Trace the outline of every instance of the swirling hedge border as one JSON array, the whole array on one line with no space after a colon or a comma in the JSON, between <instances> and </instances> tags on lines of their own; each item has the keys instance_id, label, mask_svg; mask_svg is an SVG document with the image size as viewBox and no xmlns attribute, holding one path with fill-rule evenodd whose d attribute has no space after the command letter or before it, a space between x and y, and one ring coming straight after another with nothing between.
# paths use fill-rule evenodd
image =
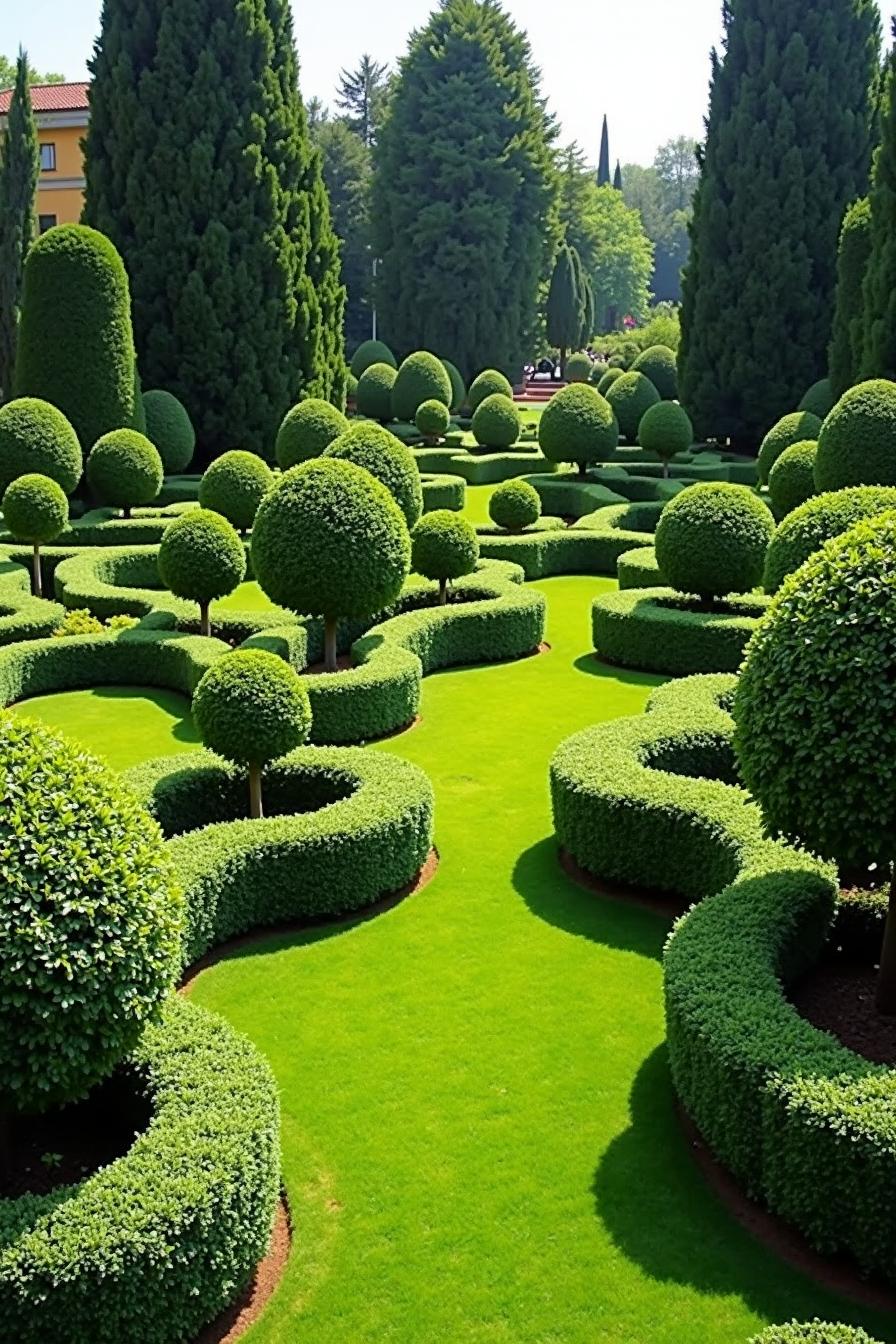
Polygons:
<instances>
[{"instance_id":1,"label":"swirling hedge border","mask_svg":"<svg viewBox=\"0 0 896 1344\"><path fill-rule=\"evenodd\" d=\"M619 555L650 542L665 501L618 503L600 508L581 517L569 527L543 528L524 533L500 535L491 529L480 529L480 553L490 559L511 561L523 568L527 581L562 574L614 575ZM547 489L539 483L538 487L545 509L556 513L560 493L560 508L574 504L574 498L562 499L562 492L588 492L587 498L604 487L563 485L559 490Z\"/></svg>"},{"instance_id":2,"label":"swirling hedge border","mask_svg":"<svg viewBox=\"0 0 896 1344\"><path fill-rule=\"evenodd\" d=\"M736 671L742 662L744 650L770 599L762 594L732 595L721 605L706 611L683 605L688 599L666 587L628 589L599 595L592 602L592 637L597 656L608 662L633 669L674 676Z\"/></svg>"}]
</instances>

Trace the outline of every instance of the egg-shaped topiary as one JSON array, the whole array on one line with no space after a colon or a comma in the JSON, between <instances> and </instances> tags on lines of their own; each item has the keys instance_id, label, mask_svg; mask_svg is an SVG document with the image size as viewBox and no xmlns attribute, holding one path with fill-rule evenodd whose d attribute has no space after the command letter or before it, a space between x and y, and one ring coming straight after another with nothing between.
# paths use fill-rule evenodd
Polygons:
<instances>
[{"instance_id":1,"label":"egg-shaped topiary","mask_svg":"<svg viewBox=\"0 0 896 1344\"><path fill-rule=\"evenodd\" d=\"M788 448L797 443L818 440L822 421L811 412L799 411L784 416L768 431L760 446L758 457L758 477L760 484L767 485L771 469L779 456Z\"/></svg>"},{"instance_id":2,"label":"egg-shaped topiary","mask_svg":"<svg viewBox=\"0 0 896 1344\"><path fill-rule=\"evenodd\" d=\"M624 373L629 367L629 361L623 354L614 354L608 361L610 368L619 370Z\"/></svg>"},{"instance_id":3,"label":"egg-shaped topiary","mask_svg":"<svg viewBox=\"0 0 896 1344\"><path fill-rule=\"evenodd\" d=\"M488 397L495 394L500 394L512 400L513 394L513 388L506 376L497 369L485 369L475 377L469 388L467 398L471 413L475 413L479 405Z\"/></svg>"},{"instance_id":4,"label":"egg-shaped topiary","mask_svg":"<svg viewBox=\"0 0 896 1344\"><path fill-rule=\"evenodd\" d=\"M415 424L418 431L429 444L436 444L446 434L450 424L450 415L448 407L444 404L435 400L429 400L419 405L415 418Z\"/></svg>"},{"instance_id":5,"label":"egg-shaped topiary","mask_svg":"<svg viewBox=\"0 0 896 1344\"><path fill-rule=\"evenodd\" d=\"M223 516L238 530L245 531L251 527L261 500L274 483L274 474L266 462L256 454L242 450L233 450L224 453L207 467L199 486L199 502L202 508L213 511Z\"/></svg>"},{"instance_id":6,"label":"egg-shaped topiary","mask_svg":"<svg viewBox=\"0 0 896 1344\"><path fill-rule=\"evenodd\" d=\"M783 519L773 535L766 556L763 584L769 593L776 592L787 576L796 570L813 554L834 538L849 530L860 521L896 509L896 487L867 486L820 494L811 498Z\"/></svg>"},{"instance_id":7,"label":"egg-shaped topiary","mask_svg":"<svg viewBox=\"0 0 896 1344\"><path fill-rule=\"evenodd\" d=\"M598 389L608 370L607 364L601 360L595 360L592 364L588 379L589 383Z\"/></svg>"},{"instance_id":8,"label":"egg-shaped topiary","mask_svg":"<svg viewBox=\"0 0 896 1344\"><path fill-rule=\"evenodd\" d=\"M381 363L396 369L397 361L392 351L384 342L377 340L366 340L359 345L352 356L350 364L350 371L354 377L360 380L364 372L372 365Z\"/></svg>"},{"instance_id":9,"label":"egg-shaped topiary","mask_svg":"<svg viewBox=\"0 0 896 1344\"><path fill-rule=\"evenodd\" d=\"M591 359L585 352L575 352L567 358L565 368L565 377L568 383L589 382L593 366Z\"/></svg>"},{"instance_id":10,"label":"egg-shaped topiary","mask_svg":"<svg viewBox=\"0 0 896 1344\"><path fill-rule=\"evenodd\" d=\"M393 366L383 363L376 363L366 368L359 379L356 400L356 408L361 415L383 423L392 419L392 391L398 372Z\"/></svg>"},{"instance_id":11,"label":"egg-shaped topiary","mask_svg":"<svg viewBox=\"0 0 896 1344\"><path fill-rule=\"evenodd\" d=\"M617 446L619 434L617 423L607 400L589 385L569 385L554 394L543 411L538 427L538 439L541 450L545 457L554 462L567 462L576 464L581 474L585 474L590 463L609 460Z\"/></svg>"},{"instance_id":12,"label":"egg-shaped topiary","mask_svg":"<svg viewBox=\"0 0 896 1344\"><path fill-rule=\"evenodd\" d=\"M494 524L498 527L511 532L520 532L533 525L540 518L542 510L541 499L536 489L528 482L521 479L515 479L504 482L495 489L489 500L489 514Z\"/></svg>"},{"instance_id":13,"label":"egg-shaped topiary","mask_svg":"<svg viewBox=\"0 0 896 1344\"><path fill-rule=\"evenodd\" d=\"M32 590L35 596L42 596L43 586L40 558L40 547L53 541L62 533L68 522L69 505L67 496L55 480L41 474L28 474L16 478L7 488L2 497L2 512L7 529L15 539L29 544L33 547Z\"/></svg>"},{"instance_id":14,"label":"egg-shaped topiary","mask_svg":"<svg viewBox=\"0 0 896 1344\"><path fill-rule=\"evenodd\" d=\"M87 480L100 502L105 505L122 509L125 517L130 516L131 508L148 505L159 496L164 480L164 471L160 455L148 438L135 430L112 430L96 442L88 457L86 467Z\"/></svg>"},{"instance_id":15,"label":"egg-shaped topiary","mask_svg":"<svg viewBox=\"0 0 896 1344\"><path fill-rule=\"evenodd\" d=\"M419 469L411 449L385 428L371 423L356 424L329 446L323 456L350 462L368 471L384 485L400 508L410 529L421 516L423 508L422 484Z\"/></svg>"},{"instance_id":16,"label":"egg-shaped topiary","mask_svg":"<svg viewBox=\"0 0 896 1344\"><path fill-rule=\"evenodd\" d=\"M750 1344L879 1344L862 1329L844 1324L816 1320L808 1323L791 1322L787 1324L770 1326L751 1339Z\"/></svg>"},{"instance_id":17,"label":"egg-shaped topiary","mask_svg":"<svg viewBox=\"0 0 896 1344\"><path fill-rule=\"evenodd\" d=\"M480 402L472 417L472 431L478 445L495 450L502 450L510 447L519 440L521 424L519 414L513 400L501 393L494 393Z\"/></svg>"},{"instance_id":18,"label":"egg-shaped topiary","mask_svg":"<svg viewBox=\"0 0 896 1344\"><path fill-rule=\"evenodd\" d=\"M774 530L774 520L768 507L747 487L726 483L706 482L689 487L667 503L660 516L655 535L656 558L663 579L669 586L708 601L733 593L750 591L761 582L766 549Z\"/></svg>"},{"instance_id":19,"label":"egg-shaped topiary","mask_svg":"<svg viewBox=\"0 0 896 1344\"><path fill-rule=\"evenodd\" d=\"M808 412L824 420L837 402L829 378L823 378L815 383L807 390L799 404L798 410Z\"/></svg>"},{"instance_id":20,"label":"egg-shaped topiary","mask_svg":"<svg viewBox=\"0 0 896 1344\"><path fill-rule=\"evenodd\" d=\"M643 417L650 408L661 400L659 393L652 383L644 374L632 370L613 381L605 396L617 420L620 434L633 443L637 441L638 428Z\"/></svg>"},{"instance_id":21,"label":"egg-shaped topiary","mask_svg":"<svg viewBox=\"0 0 896 1344\"><path fill-rule=\"evenodd\" d=\"M663 345L655 345L648 348L638 355L631 366L631 371L641 373L649 379L663 400L676 400L678 393L677 358L675 353L670 347Z\"/></svg>"},{"instance_id":22,"label":"egg-shaped topiary","mask_svg":"<svg viewBox=\"0 0 896 1344\"><path fill-rule=\"evenodd\" d=\"M291 409L286 415L278 432L275 448L276 460L281 470L285 471L301 462L319 457L332 441L348 429L349 422L343 413L329 402L318 398L306 398Z\"/></svg>"},{"instance_id":23,"label":"egg-shaped topiary","mask_svg":"<svg viewBox=\"0 0 896 1344\"><path fill-rule=\"evenodd\" d=\"M170 392L159 388L143 393L142 404L145 416L145 434L158 450L166 475L184 473L193 458L196 441L195 431L189 415L182 402Z\"/></svg>"},{"instance_id":24,"label":"egg-shaped topiary","mask_svg":"<svg viewBox=\"0 0 896 1344\"><path fill-rule=\"evenodd\" d=\"M28 397L8 402L0 408L0 492L18 476L26 474L41 474L55 480L66 494L71 494L78 485L83 469L81 448L73 427L58 408L42 400Z\"/></svg>"},{"instance_id":25,"label":"egg-shaped topiary","mask_svg":"<svg viewBox=\"0 0 896 1344\"><path fill-rule=\"evenodd\" d=\"M286 473L262 502L255 520L252 543L253 569L260 586L273 602L301 614L323 617L325 632L325 661L329 670L336 671L336 624L340 617L371 617L398 597L410 568L410 538L404 514L384 484L353 461L331 456L300 465Z\"/></svg>"},{"instance_id":26,"label":"egg-shaped topiary","mask_svg":"<svg viewBox=\"0 0 896 1344\"><path fill-rule=\"evenodd\" d=\"M478 536L471 523L464 517L449 510L436 510L423 516L417 524L412 535L412 565L414 572L439 583L440 604L447 603L448 583L473 572L478 564L480 549Z\"/></svg>"},{"instance_id":27,"label":"egg-shaped topiary","mask_svg":"<svg viewBox=\"0 0 896 1344\"><path fill-rule=\"evenodd\" d=\"M264 765L289 753L307 740L311 728L312 712L307 690L292 667L275 653L246 649L236 651L218 660L203 675L194 692L192 713L204 745L218 755L248 767L251 817L259 818L263 815L261 773Z\"/></svg>"},{"instance_id":28,"label":"egg-shaped topiary","mask_svg":"<svg viewBox=\"0 0 896 1344\"><path fill-rule=\"evenodd\" d=\"M448 405L452 399L452 388L449 376L442 362L433 354L427 351L418 351L409 355L399 367L391 398L393 419L413 423L418 408L423 401L436 400Z\"/></svg>"},{"instance_id":29,"label":"egg-shaped topiary","mask_svg":"<svg viewBox=\"0 0 896 1344\"><path fill-rule=\"evenodd\" d=\"M664 464L664 476L668 476L670 460L677 454L688 450L693 442L693 426L688 414L679 403L671 401L660 401L649 408L641 420L638 431L638 442L641 447L656 454Z\"/></svg>"},{"instance_id":30,"label":"egg-shaped topiary","mask_svg":"<svg viewBox=\"0 0 896 1344\"><path fill-rule=\"evenodd\" d=\"M108 767L37 723L3 714L0 718L0 849L3 855L3 898L0 904L0 1112L36 1112L81 1096L111 1072L157 1015L179 969L183 904L159 828Z\"/></svg>"},{"instance_id":31,"label":"egg-shaped topiary","mask_svg":"<svg viewBox=\"0 0 896 1344\"><path fill-rule=\"evenodd\" d=\"M457 366L447 359L443 359L442 363L448 375L452 390L451 400L449 404L449 409L452 414L457 414L463 408L466 398L466 384Z\"/></svg>"},{"instance_id":32,"label":"egg-shaped topiary","mask_svg":"<svg viewBox=\"0 0 896 1344\"><path fill-rule=\"evenodd\" d=\"M777 517L782 518L816 494L814 471L817 452L817 443L810 440L790 446L776 460L769 474L768 487L773 508Z\"/></svg>"},{"instance_id":33,"label":"egg-shaped topiary","mask_svg":"<svg viewBox=\"0 0 896 1344\"><path fill-rule=\"evenodd\" d=\"M861 485L896 485L896 382L876 378L852 387L842 397L817 432L818 448L815 467L816 486L820 493Z\"/></svg>"},{"instance_id":34,"label":"egg-shaped topiary","mask_svg":"<svg viewBox=\"0 0 896 1344\"><path fill-rule=\"evenodd\" d=\"M600 378L596 386L599 393L604 396L616 380L622 376L625 371L622 367L617 367L609 366L605 371Z\"/></svg>"},{"instance_id":35,"label":"egg-shaped topiary","mask_svg":"<svg viewBox=\"0 0 896 1344\"><path fill-rule=\"evenodd\" d=\"M209 611L210 603L233 592L245 578L247 564L244 546L232 524L220 514L204 508L197 508L178 516L163 532L158 554L158 567L161 580L169 590L177 596L198 603L200 611L200 632L207 636L211 634Z\"/></svg>"}]
</instances>

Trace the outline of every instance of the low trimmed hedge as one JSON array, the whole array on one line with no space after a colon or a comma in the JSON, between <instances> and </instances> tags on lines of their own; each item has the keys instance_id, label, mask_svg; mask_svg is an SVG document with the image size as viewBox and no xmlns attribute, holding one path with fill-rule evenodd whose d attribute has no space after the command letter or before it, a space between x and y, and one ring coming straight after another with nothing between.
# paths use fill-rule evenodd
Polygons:
<instances>
[{"instance_id":1,"label":"low trimmed hedge","mask_svg":"<svg viewBox=\"0 0 896 1344\"><path fill-rule=\"evenodd\" d=\"M698 673L733 672L739 668L747 644L770 599L764 595L733 595L701 611L695 602L667 587L629 587L625 589L597 596L592 603L592 636L598 657L628 668L674 676L685 676Z\"/></svg>"},{"instance_id":2,"label":"low trimmed hedge","mask_svg":"<svg viewBox=\"0 0 896 1344\"><path fill-rule=\"evenodd\" d=\"M444 473L459 476L469 485L495 484L532 472L550 472L552 465L541 453L536 443L521 442L515 449L504 452L469 452L466 448L447 445L443 447L413 449L421 473Z\"/></svg>"},{"instance_id":3,"label":"low trimmed hedge","mask_svg":"<svg viewBox=\"0 0 896 1344\"><path fill-rule=\"evenodd\" d=\"M0 558L0 647L20 641L32 641L52 634L63 622L65 615L64 609L58 604L32 595L29 572L20 565ZM28 547L26 553L30 556L32 548Z\"/></svg>"},{"instance_id":4,"label":"low trimmed hedge","mask_svg":"<svg viewBox=\"0 0 896 1344\"><path fill-rule=\"evenodd\" d=\"M585 515L567 528L554 518L541 519L543 526L522 534L508 535L488 529L479 529L481 555L486 558L512 561L522 567L527 580L562 574L582 574L615 575L618 558L628 550L650 543L663 503L612 504ZM528 478L535 484L544 503L545 496L556 502L556 491L543 489L534 478ZM596 491L604 488L584 485L578 489Z\"/></svg>"},{"instance_id":5,"label":"low trimmed hedge","mask_svg":"<svg viewBox=\"0 0 896 1344\"><path fill-rule=\"evenodd\" d=\"M423 498L423 512L427 513L443 509L459 512L464 508L466 496L466 482L460 476L443 473L421 474Z\"/></svg>"},{"instance_id":6,"label":"low trimmed hedge","mask_svg":"<svg viewBox=\"0 0 896 1344\"><path fill-rule=\"evenodd\" d=\"M662 587L663 583L653 546L645 546L628 551L619 557L617 564L617 577L620 590L640 589Z\"/></svg>"}]
</instances>

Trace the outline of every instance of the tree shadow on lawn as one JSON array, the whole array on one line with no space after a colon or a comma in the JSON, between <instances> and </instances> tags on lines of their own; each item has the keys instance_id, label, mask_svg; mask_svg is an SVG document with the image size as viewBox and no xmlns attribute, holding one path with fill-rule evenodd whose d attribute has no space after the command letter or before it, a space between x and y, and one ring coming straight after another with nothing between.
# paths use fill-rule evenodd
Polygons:
<instances>
[{"instance_id":1,"label":"tree shadow on lawn","mask_svg":"<svg viewBox=\"0 0 896 1344\"><path fill-rule=\"evenodd\" d=\"M158 687L121 685L106 685L89 687L91 695L99 699L107 699L121 701L140 699L149 701L175 720L171 727L171 734L175 740L195 744L201 741L198 730L193 720L189 698L179 692Z\"/></svg>"},{"instance_id":2,"label":"tree shadow on lawn","mask_svg":"<svg viewBox=\"0 0 896 1344\"><path fill-rule=\"evenodd\" d=\"M627 686L655 688L666 683L670 678L661 674L645 672L619 666L602 661L593 649L588 653L583 654L575 660L573 665L577 671L590 676L615 683L621 683Z\"/></svg>"}]
</instances>

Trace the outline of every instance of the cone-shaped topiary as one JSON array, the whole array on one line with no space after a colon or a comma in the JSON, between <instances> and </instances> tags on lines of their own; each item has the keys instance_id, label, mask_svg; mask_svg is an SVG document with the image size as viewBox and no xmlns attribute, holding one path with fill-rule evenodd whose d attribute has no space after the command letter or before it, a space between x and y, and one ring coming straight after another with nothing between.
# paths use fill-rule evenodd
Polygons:
<instances>
[{"instance_id":1,"label":"cone-shaped topiary","mask_svg":"<svg viewBox=\"0 0 896 1344\"><path fill-rule=\"evenodd\" d=\"M678 384L676 354L670 347L662 345L656 345L647 348L636 358L632 365L632 371L644 374L652 383L663 400L675 400L678 395Z\"/></svg>"},{"instance_id":2,"label":"cone-shaped topiary","mask_svg":"<svg viewBox=\"0 0 896 1344\"><path fill-rule=\"evenodd\" d=\"M489 514L494 524L498 527L510 532L520 532L533 525L540 518L542 510L541 500L537 491L529 482L519 479L505 481L495 489L489 500Z\"/></svg>"},{"instance_id":3,"label":"cone-shaped topiary","mask_svg":"<svg viewBox=\"0 0 896 1344\"><path fill-rule=\"evenodd\" d=\"M447 603L448 583L474 571L479 561L479 542L475 529L466 518L449 510L436 510L423 516L417 524L412 535L412 565L414 572L439 583L440 604Z\"/></svg>"},{"instance_id":4,"label":"cone-shaped topiary","mask_svg":"<svg viewBox=\"0 0 896 1344\"><path fill-rule=\"evenodd\" d=\"M641 420L638 431L638 441L641 447L657 454L663 463L665 477L669 475L669 463L676 454L687 450L693 444L693 426L684 408L674 401L661 401L650 407Z\"/></svg>"},{"instance_id":5,"label":"cone-shaped topiary","mask_svg":"<svg viewBox=\"0 0 896 1344\"><path fill-rule=\"evenodd\" d=\"M259 504L274 482L274 475L267 463L256 454L240 450L232 450L222 455L209 466L203 476L199 488L199 503L201 507L223 515L239 532L251 528Z\"/></svg>"},{"instance_id":6,"label":"cone-shaped topiary","mask_svg":"<svg viewBox=\"0 0 896 1344\"><path fill-rule=\"evenodd\" d=\"M816 486L820 493L858 485L896 485L896 383L879 379L859 384L847 391L824 422L818 433L818 451L815 468Z\"/></svg>"},{"instance_id":7,"label":"cone-shaped topiary","mask_svg":"<svg viewBox=\"0 0 896 1344\"><path fill-rule=\"evenodd\" d=\"M818 445L816 441L806 441L792 446L784 451L775 462L769 474L768 489L776 517L782 518L816 494L814 471Z\"/></svg>"},{"instance_id":8,"label":"cone-shaped topiary","mask_svg":"<svg viewBox=\"0 0 896 1344\"><path fill-rule=\"evenodd\" d=\"M590 386L581 384L567 386L553 396L543 412L539 423L538 438L542 453L552 462L568 462L576 464L584 476L590 463L609 460L617 446L619 434L618 426L608 401Z\"/></svg>"},{"instance_id":9,"label":"cone-shaped topiary","mask_svg":"<svg viewBox=\"0 0 896 1344\"><path fill-rule=\"evenodd\" d=\"M200 633L211 636L210 603L234 591L244 579L246 572L246 556L244 546L232 524L222 515L205 508L199 508L180 515L164 531L159 549L158 568L163 583L174 595L198 603L200 612Z\"/></svg>"},{"instance_id":10,"label":"cone-shaped topiary","mask_svg":"<svg viewBox=\"0 0 896 1344\"><path fill-rule=\"evenodd\" d=\"M392 415L396 420L413 422L419 405L424 401L434 399L448 405L452 398L451 382L443 364L436 356L427 351L417 351L406 358L400 366L392 390Z\"/></svg>"},{"instance_id":11,"label":"cone-shaped topiary","mask_svg":"<svg viewBox=\"0 0 896 1344\"><path fill-rule=\"evenodd\" d=\"M87 459L86 473L89 484L102 504L122 509L125 517L129 516L133 507L149 505L159 495L164 481L164 473L160 455L147 437L134 430L113 430L96 442Z\"/></svg>"},{"instance_id":12,"label":"cone-shaped topiary","mask_svg":"<svg viewBox=\"0 0 896 1344\"><path fill-rule=\"evenodd\" d=\"M804 395L797 410L808 412L823 420L829 414L836 402L831 383L827 377L813 384Z\"/></svg>"},{"instance_id":13,"label":"cone-shaped topiary","mask_svg":"<svg viewBox=\"0 0 896 1344\"><path fill-rule=\"evenodd\" d=\"M520 417L515 405L511 399L500 393L494 393L480 402L472 417L472 431L479 446L499 450L510 447L517 442L520 432Z\"/></svg>"},{"instance_id":14,"label":"cone-shaped topiary","mask_svg":"<svg viewBox=\"0 0 896 1344\"><path fill-rule=\"evenodd\" d=\"M600 394L604 396L615 381L622 376L625 370L623 366L611 366L603 373L597 384L597 389Z\"/></svg>"},{"instance_id":15,"label":"cone-shaped topiary","mask_svg":"<svg viewBox=\"0 0 896 1344\"><path fill-rule=\"evenodd\" d=\"M397 371L397 361L391 349L384 343L378 340L368 340L361 343L353 354L350 364L350 371L359 381L366 370L375 364L384 364Z\"/></svg>"},{"instance_id":16,"label":"cone-shaped topiary","mask_svg":"<svg viewBox=\"0 0 896 1344\"><path fill-rule=\"evenodd\" d=\"M368 423L355 425L333 442L323 456L350 462L367 470L383 484L401 509L409 528L413 527L421 515L423 507L422 485L418 466L410 448L384 427Z\"/></svg>"},{"instance_id":17,"label":"cone-shaped topiary","mask_svg":"<svg viewBox=\"0 0 896 1344\"><path fill-rule=\"evenodd\" d=\"M15 539L33 545L32 591L37 596L42 596L42 580L40 562L40 546L54 541L66 527L68 520L68 498L55 480L41 474L27 474L18 477L7 487L2 500L2 512L7 529Z\"/></svg>"},{"instance_id":18,"label":"cone-shaped topiary","mask_svg":"<svg viewBox=\"0 0 896 1344\"><path fill-rule=\"evenodd\" d=\"M4 490L17 476L28 473L45 475L56 481L66 494L72 494L82 475L82 453L74 428L58 408L37 398L21 398L0 407L0 491Z\"/></svg>"},{"instance_id":19,"label":"cone-shaped topiary","mask_svg":"<svg viewBox=\"0 0 896 1344\"><path fill-rule=\"evenodd\" d=\"M220 659L205 672L195 690L192 703L192 713L205 746L222 757L246 766L248 771L251 817L263 817L262 772L264 765L289 753L307 740L311 728L312 712L307 690L291 666L271 651L238 650Z\"/></svg>"},{"instance_id":20,"label":"cone-shaped topiary","mask_svg":"<svg viewBox=\"0 0 896 1344\"><path fill-rule=\"evenodd\" d=\"M442 437L446 434L450 424L450 417L449 408L444 404L435 400L429 400L419 405L415 418L415 424L418 431L429 445L436 445Z\"/></svg>"},{"instance_id":21,"label":"cone-shaped topiary","mask_svg":"<svg viewBox=\"0 0 896 1344\"><path fill-rule=\"evenodd\" d=\"M302 462L320 456L330 443L349 428L349 423L344 414L329 402L316 398L307 398L292 408L285 417L277 435L275 452L278 465L284 471Z\"/></svg>"},{"instance_id":22,"label":"cone-shaped topiary","mask_svg":"<svg viewBox=\"0 0 896 1344\"><path fill-rule=\"evenodd\" d=\"M463 378L457 367L449 360L443 358L442 362L451 382L452 394L449 410L453 415L461 411L466 399L466 386Z\"/></svg>"},{"instance_id":23,"label":"cone-shaped topiary","mask_svg":"<svg viewBox=\"0 0 896 1344\"><path fill-rule=\"evenodd\" d=\"M496 369L485 369L475 377L469 388L467 399L471 413L475 413L479 405L489 396L499 393L511 399L513 395L513 388L505 375Z\"/></svg>"},{"instance_id":24,"label":"cone-shaped topiary","mask_svg":"<svg viewBox=\"0 0 896 1344\"><path fill-rule=\"evenodd\" d=\"M712 601L733 593L750 591L761 582L766 549L774 531L774 520L768 507L745 486L714 482L697 484L680 493L665 506L657 525L655 540L657 562L664 581L685 594L694 594L703 601Z\"/></svg>"},{"instance_id":25,"label":"cone-shaped topiary","mask_svg":"<svg viewBox=\"0 0 896 1344\"><path fill-rule=\"evenodd\" d=\"M185 406L171 393L160 388L143 393L142 404L145 416L145 434L156 447L160 455L166 475L184 473L192 460L196 442L195 430Z\"/></svg>"},{"instance_id":26,"label":"cone-shaped topiary","mask_svg":"<svg viewBox=\"0 0 896 1344\"><path fill-rule=\"evenodd\" d=\"M356 398L356 406L359 414L383 423L388 422L392 417L392 391L397 375L397 370L392 366L383 362L370 365L362 374L359 380Z\"/></svg>"},{"instance_id":27,"label":"cone-shaped topiary","mask_svg":"<svg viewBox=\"0 0 896 1344\"><path fill-rule=\"evenodd\" d=\"M817 416L809 412L804 411L787 414L774 424L762 441L758 456L758 477L760 485L767 485L769 474L776 460L785 449L801 442L818 440L822 422Z\"/></svg>"},{"instance_id":28,"label":"cone-shaped topiary","mask_svg":"<svg viewBox=\"0 0 896 1344\"><path fill-rule=\"evenodd\" d=\"M859 521L896 509L896 488L868 486L850 488L817 495L798 507L784 519L775 531L767 551L763 581L766 591L774 593L788 575L796 570L828 541L851 529Z\"/></svg>"},{"instance_id":29,"label":"cone-shaped topiary","mask_svg":"<svg viewBox=\"0 0 896 1344\"><path fill-rule=\"evenodd\" d=\"M589 356L584 352L577 352L570 355L566 361L565 376L569 383L590 382L593 365Z\"/></svg>"},{"instance_id":30,"label":"cone-shaped topiary","mask_svg":"<svg viewBox=\"0 0 896 1344\"><path fill-rule=\"evenodd\" d=\"M607 391L606 398L617 420L620 434L633 444L637 439L638 429L642 418L650 407L660 401L660 396L653 384L644 374L632 370L613 381Z\"/></svg>"}]
</instances>

